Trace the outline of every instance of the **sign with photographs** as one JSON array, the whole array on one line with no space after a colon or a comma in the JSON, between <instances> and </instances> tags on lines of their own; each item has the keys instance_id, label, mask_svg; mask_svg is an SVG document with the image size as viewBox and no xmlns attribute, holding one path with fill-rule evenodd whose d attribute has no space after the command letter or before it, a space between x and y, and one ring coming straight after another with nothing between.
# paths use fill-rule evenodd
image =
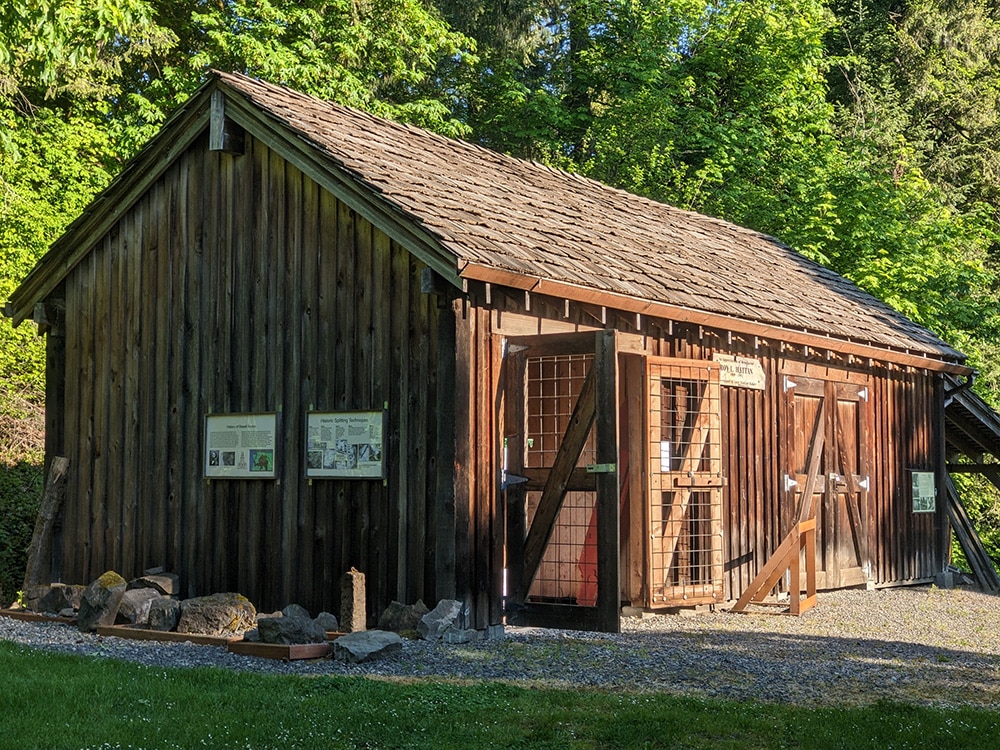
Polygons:
<instances>
[{"instance_id":1,"label":"sign with photographs","mask_svg":"<svg viewBox=\"0 0 1000 750\"><path fill-rule=\"evenodd\" d=\"M383 449L383 433L384 411L346 411L342 412L309 412L307 422L306 471L307 477L368 478L384 478Z\"/></svg>"},{"instance_id":2,"label":"sign with photographs","mask_svg":"<svg viewBox=\"0 0 1000 750\"><path fill-rule=\"evenodd\" d=\"M206 417L205 448L205 477L210 478L255 478L268 479L276 477L275 455L277 415L273 413L258 414L234 414L210 415Z\"/></svg>"}]
</instances>

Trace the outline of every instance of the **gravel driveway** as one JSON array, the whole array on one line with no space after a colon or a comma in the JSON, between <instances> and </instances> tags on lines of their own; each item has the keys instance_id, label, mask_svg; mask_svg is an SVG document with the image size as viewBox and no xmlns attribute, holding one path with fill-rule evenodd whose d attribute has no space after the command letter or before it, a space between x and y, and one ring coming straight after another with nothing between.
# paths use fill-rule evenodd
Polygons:
<instances>
[{"instance_id":1,"label":"gravel driveway","mask_svg":"<svg viewBox=\"0 0 1000 750\"><path fill-rule=\"evenodd\" d=\"M1000 708L1000 598L971 590L914 587L867 591L820 592L818 607L797 618L766 610L745 614L714 613L625 618L621 635L508 627L505 636L462 646L406 640L401 658L360 665L347 665L329 659L289 662L234 655L220 647L135 641L86 635L67 625L31 623L0 617L0 639L35 647L101 658L119 658L157 666L215 666L255 672L361 675L455 679L491 679L560 687L585 686L809 705L870 703L883 699L935 705L974 705Z\"/></svg>"}]
</instances>

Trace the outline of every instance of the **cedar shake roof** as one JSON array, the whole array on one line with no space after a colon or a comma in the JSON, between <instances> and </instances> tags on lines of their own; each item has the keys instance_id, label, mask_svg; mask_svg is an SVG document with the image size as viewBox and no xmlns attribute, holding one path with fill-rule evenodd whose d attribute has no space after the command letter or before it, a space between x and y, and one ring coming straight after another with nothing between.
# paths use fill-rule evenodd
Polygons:
<instances>
[{"instance_id":1,"label":"cedar shake roof","mask_svg":"<svg viewBox=\"0 0 1000 750\"><path fill-rule=\"evenodd\" d=\"M44 298L98 239L98 235L155 174L155 170L186 142L176 132L207 128L210 97L220 90L225 96L225 115L328 185L335 184L347 197L397 228L394 236L454 284L472 278L630 311L747 330L764 325L777 340L787 330L837 349L836 340L902 353L952 363L964 362L964 356L927 331L837 274L809 260L773 238L727 222L645 199L592 180L324 101L237 74L215 73L203 89L175 114L160 133L52 247L11 298L6 311L18 322L29 316L34 303Z\"/></svg>"},{"instance_id":2,"label":"cedar shake roof","mask_svg":"<svg viewBox=\"0 0 1000 750\"><path fill-rule=\"evenodd\" d=\"M220 80L322 152L324 156L435 237L454 258L459 275L476 276L469 268L479 266L534 280L563 282L571 286L791 329L961 360L963 356L927 331L839 275L807 259L775 239L734 224L646 199L583 177L505 155L472 144L380 118L239 75L219 74Z\"/></svg>"}]
</instances>

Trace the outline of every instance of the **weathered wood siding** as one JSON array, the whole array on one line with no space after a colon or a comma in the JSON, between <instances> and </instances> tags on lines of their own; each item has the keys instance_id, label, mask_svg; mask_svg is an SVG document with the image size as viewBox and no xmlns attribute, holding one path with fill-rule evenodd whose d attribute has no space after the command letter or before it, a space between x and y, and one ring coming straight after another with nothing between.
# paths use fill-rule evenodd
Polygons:
<instances>
[{"instance_id":1,"label":"weathered wood siding","mask_svg":"<svg viewBox=\"0 0 1000 750\"><path fill-rule=\"evenodd\" d=\"M475 335L477 312L421 292L421 265L411 254L248 133L243 156L207 151L206 135L176 161L66 280L66 340L64 446L72 467L62 526L61 579L85 583L110 568L130 577L160 564L181 576L184 597L231 590L246 594L264 611L296 601L313 610L339 611L339 577L352 566L366 574L370 620L392 599L433 602L443 594L469 599L485 626L488 570L477 561L490 544L490 475L465 473L456 498L455 464L469 460L462 452L492 450L468 438L455 448L452 398L456 390L467 391L465 412L474 395L492 388L489 352ZM304 479L305 416L308 410L382 409L389 411L384 451L389 481ZM205 414L227 412L279 412L277 480L205 480L202 475ZM460 429L491 430L490 413L465 413ZM461 356L472 368L465 379L455 377L456 338Z\"/></svg>"},{"instance_id":2,"label":"weathered wood siding","mask_svg":"<svg viewBox=\"0 0 1000 750\"><path fill-rule=\"evenodd\" d=\"M949 530L942 505L934 514L912 514L909 470L940 470L943 464L940 419L944 409L940 375L838 355L832 341L830 353L683 323L648 318L531 295L529 305L523 292L490 290L496 336L525 336L612 327L631 337L623 346L630 353L686 359L710 359L715 352L758 358L766 375L765 390L722 387L721 416L724 472L728 481L723 489L725 596L738 599L788 531L796 505L794 494L784 490L783 475L792 427L784 403L783 374L801 373L824 381L870 383L868 436L872 487L868 495L867 533L871 564L870 581L876 585L891 585L929 579L943 568L948 554ZM642 584L640 578L642 542L634 539L623 545L623 599L640 604ZM626 360L622 407L634 418L637 408L635 394L641 392L641 384ZM622 524L632 538L643 531L636 521L636 492L631 490L632 503Z\"/></svg>"}]
</instances>

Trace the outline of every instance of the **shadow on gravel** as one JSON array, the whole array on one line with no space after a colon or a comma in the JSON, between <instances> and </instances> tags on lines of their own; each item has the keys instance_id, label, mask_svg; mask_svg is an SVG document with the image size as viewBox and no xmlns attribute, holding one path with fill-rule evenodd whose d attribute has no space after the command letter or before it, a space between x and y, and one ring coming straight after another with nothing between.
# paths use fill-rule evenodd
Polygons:
<instances>
[{"instance_id":1,"label":"shadow on gravel","mask_svg":"<svg viewBox=\"0 0 1000 750\"><path fill-rule=\"evenodd\" d=\"M762 633L758 631L714 630L708 626L695 630L665 630L648 633L629 633L612 637L574 632L547 638L509 638L494 650L497 666L512 659L520 669L505 664L507 674L520 671L520 678L570 682L595 686L664 691L738 699L807 704L865 704L887 699L926 704L1000 705L1000 655L978 651L972 643L967 651L904 642L861 638Z\"/></svg>"}]
</instances>

